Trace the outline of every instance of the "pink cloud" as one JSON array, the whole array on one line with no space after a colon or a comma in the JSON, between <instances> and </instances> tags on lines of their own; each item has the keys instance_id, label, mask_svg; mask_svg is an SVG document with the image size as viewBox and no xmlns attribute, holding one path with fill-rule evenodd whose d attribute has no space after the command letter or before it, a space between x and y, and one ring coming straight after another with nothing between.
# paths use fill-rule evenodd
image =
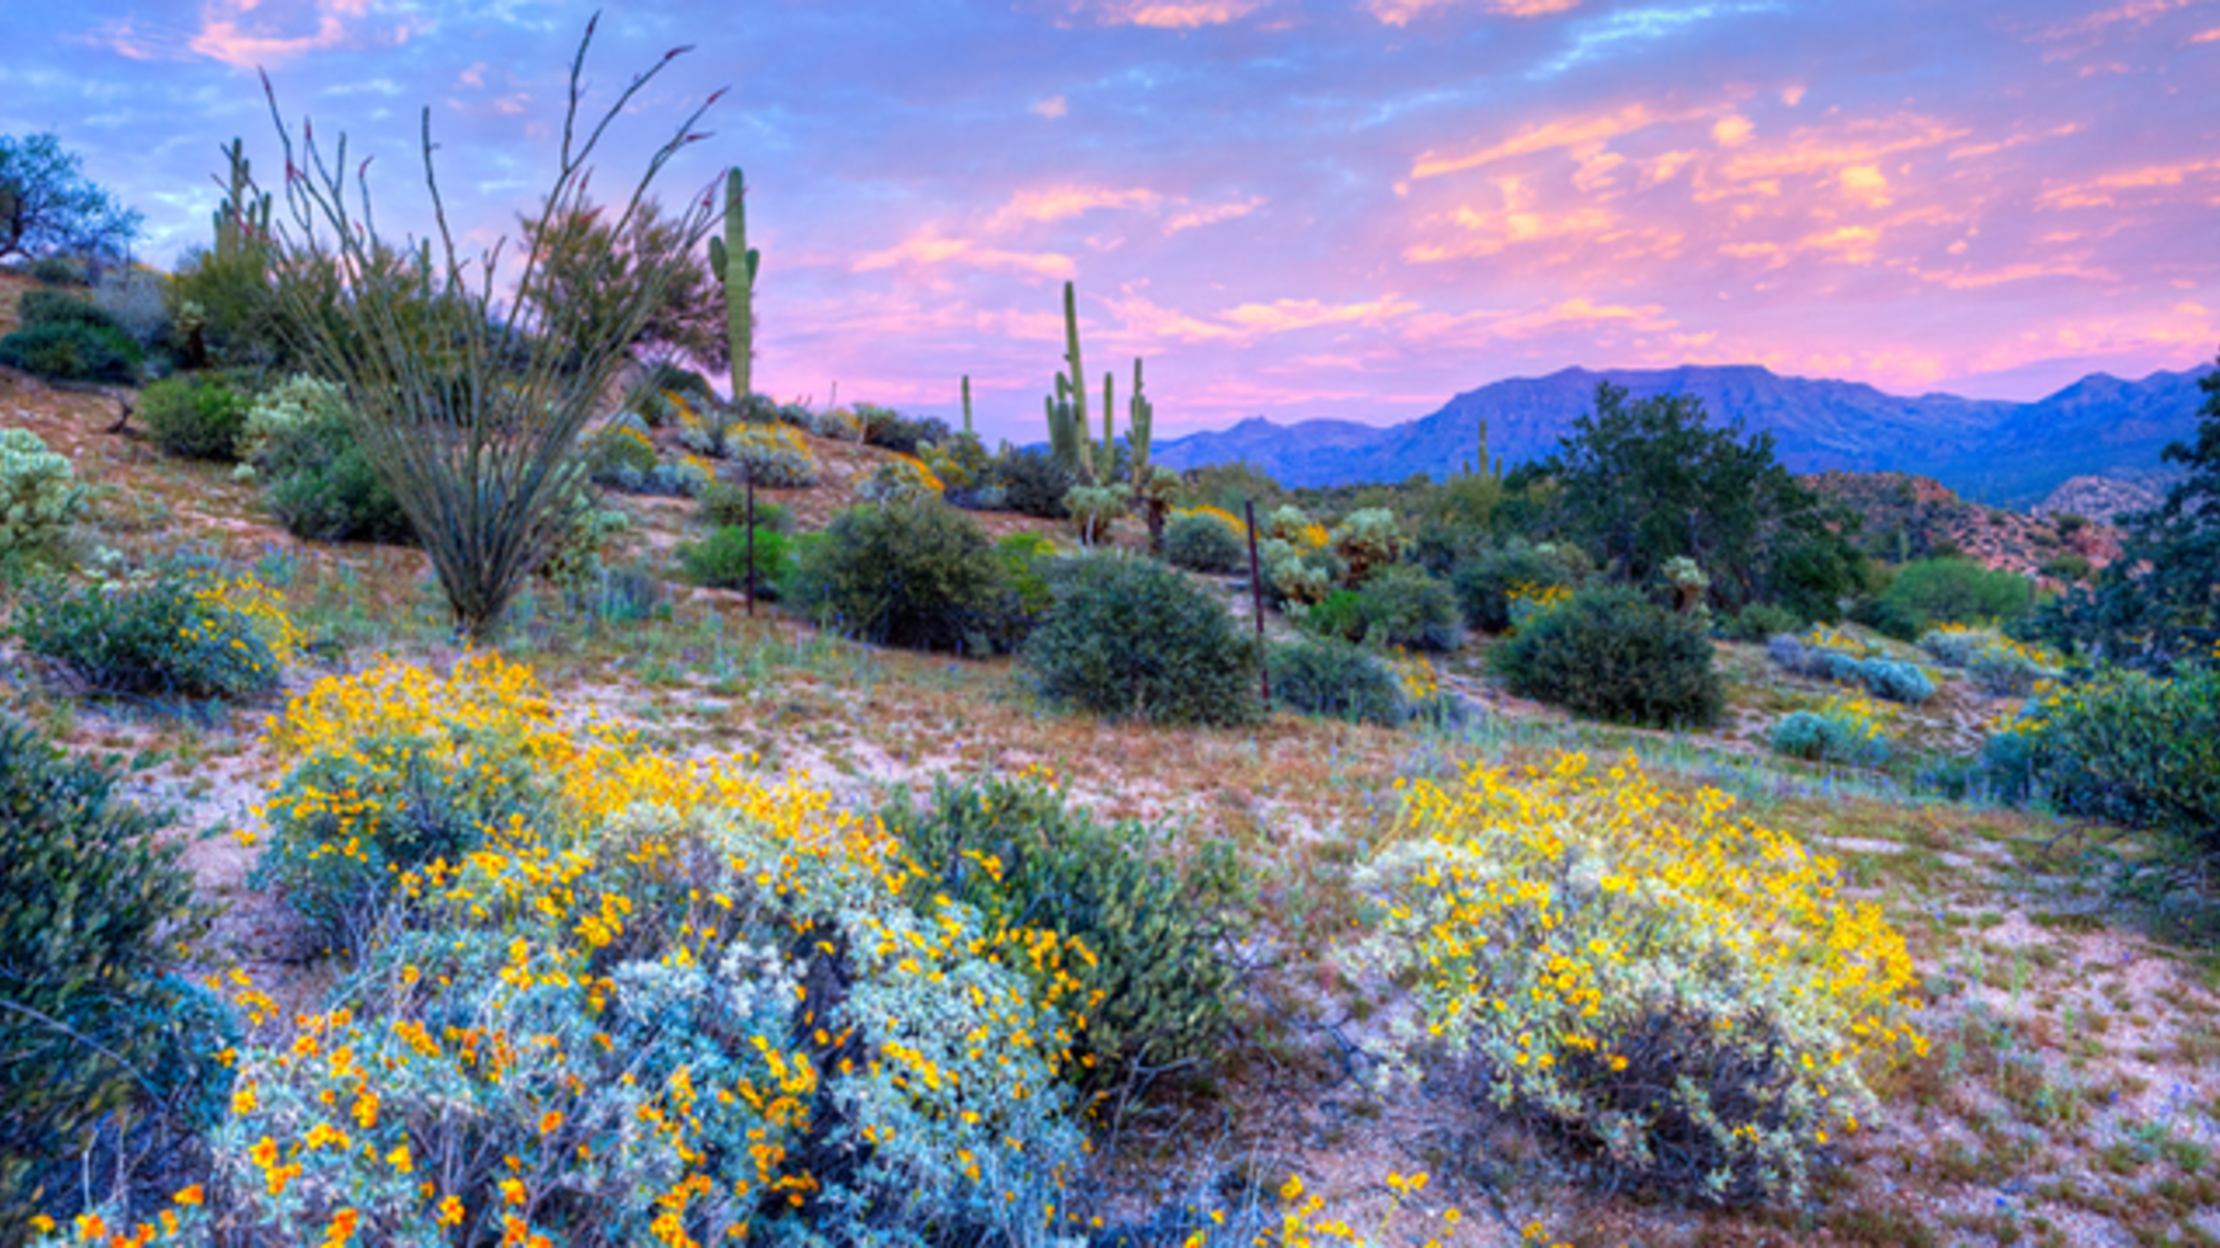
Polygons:
<instances>
[{"instance_id":1,"label":"pink cloud","mask_svg":"<svg viewBox=\"0 0 2220 1248\"><path fill-rule=\"evenodd\" d=\"M1052 252L1027 253L981 246L975 240L927 235L910 238L890 248L865 254L851 265L851 271L860 273L898 267L929 268L948 264L965 268L1014 270L1052 278L1069 278L1077 271L1070 257Z\"/></svg>"},{"instance_id":2,"label":"pink cloud","mask_svg":"<svg viewBox=\"0 0 2220 1248\"><path fill-rule=\"evenodd\" d=\"M1111 3L1095 5L1093 17L1103 25L1131 25L1176 30L1189 30L1238 21L1262 7L1266 0L1115 0Z\"/></svg>"}]
</instances>

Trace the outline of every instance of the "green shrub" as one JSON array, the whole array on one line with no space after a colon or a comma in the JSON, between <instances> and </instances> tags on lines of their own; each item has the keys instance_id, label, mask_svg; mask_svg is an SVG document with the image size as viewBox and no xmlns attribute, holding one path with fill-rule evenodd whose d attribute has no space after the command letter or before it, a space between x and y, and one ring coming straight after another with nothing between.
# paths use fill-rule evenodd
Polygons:
<instances>
[{"instance_id":1,"label":"green shrub","mask_svg":"<svg viewBox=\"0 0 2220 1248\"><path fill-rule=\"evenodd\" d=\"M267 255L257 248L241 248L227 256L210 249L197 250L183 259L165 293L178 357L188 368L225 367L264 371L301 364L300 354L287 339L285 320L270 285Z\"/></svg>"},{"instance_id":2,"label":"green shrub","mask_svg":"<svg viewBox=\"0 0 2220 1248\"><path fill-rule=\"evenodd\" d=\"M1662 726L1697 726L1715 722L1724 707L1724 690L1708 637L1694 621L1664 609L1631 589L1613 586L1580 590L1563 604L1534 617L1489 654L1491 660L1517 693L1597 718Z\"/></svg>"},{"instance_id":3,"label":"green shrub","mask_svg":"<svg viewBox=\"0 0 2220 1248\"><path fill-rule=\"evenodd\" d=\"M714 528L748 525L750 518L746 489L719 481L702 492L697 503L697 519ZM793 532L795 521L791 507L759 496L755 501L752 520L757 529L788 533Z\"/></svg>"},{"instance_id":4,"label":"green shrub","mask_svg":"<svg viewBox=\"0 0 2220 1248\"><path fill-rule=\"evenodd\" d=\"M1243 538L1212 514L1191 512L1173 517L1166 526L1164 538L1164 555L1173 565L1195 571L1214 574L1231 572L1245 566L1247 552Z\"/></svg>"},{"instance_id":5,"label":"green shrub","mask_svg":"<svg viewBox=\"0 0 2220 1248\"><path fill-rule=\"evenodd\" d=\"M1775 604L1753 603L1744 607L1724 628L1725 636L1735 640L1762 644L1776 635L1799 633L1808 623L1792 610Z\"/></svg>"},{"instance_id":6,"label":"green shrub","mask_svg":"<svg viewBox=\"0 0 2220 1248\"><path fill-rule=\"evenodd\" d=\"M684 577L696 585L736 591L748 588L749 530L739 525L719 526L703 541L679 543L676 553ZM792 558L786 534L759 524L754 531L754 585L757 596L776 597L778 584L789 576L788 566Z\"/></svg>"},{"instance_id":7,"label":"green shrub","mask_svg":"<svg viewBox=\"0 0 2220 1248\"><path fill-rule=\"evenodd\" d=\"M2039 570L2041 575L2072 582L2087 582L2091 577L2095 568L2087 557L2076 552L2071 552L2052 557L2042 564Z\"/></svg>"},{"instance_id":8,"label":"green shrub","mask_svg":"<svg viewBox=\"0 0 2220 1248\"><path fill-rule=\"evenodd\" d=\"M1311 715L1392 726L1404 722L1409 713L1397 675L1374 652L1337 640L1308 640L1290 645L1276 646L1270 651L1269 670L1274 702Z\"/></svg>"},{"instance_id":9,"label":"green shrub","mask_svg":"<svg viewBox=\"0 0 2220 1248\"><path fill-rule=\"evenodd\" d=\"M910 877L909 899L926 916L949 897L977 909L988 928L1030 927L1054 932L1085 947L1088 955L1063 969L1076 981L1078 1000L1101 998L1089 1011L1066 1073L1086 1095L1138 1089L1156 1075L1202 1065L1218 1051L1228 1026L1236 979L1227 948L1235 938L1242 881L1237 858L1223 840L1210 840L1193 853L1176 852L1166 829L1128 821L1106 823L1068 805L1062 792L1030 776L1012 780L989 776L953 783L937 777L930 799L920 808L902 791L881 811L882 821L924 873Z\"/></svg>"},{"instance_id":10,"label":"green shrub","mask_svg":"<svg viewBox=\"0 0 2220 1248\"><path fill-rule=\"evenodd\" d=\"M2055 689L2026 703L2017 719L1985 745L1992 780L2006 798L2043 797L2064 814L2159 832L2167 838L2171 858L2204 872L2220 861L2220 670L2207 668L2162 679L2131 671L2108 671L2088 681Z\"/></svg>"},{"instance_id":11,"label":"green shrub","mask_svg":"<svg viewBox=\"0 0 2220 1248\"><path fill-rule=\"evenodd\" d=\"M361 541L404 544L415 541L414 529L398 499L357 441L339 388L304 376L291 380L257 401L247 416L240 441L263 488L264 504L290 533L307 540L325 542Z\"/></svg>"},{"instance_id":12,"label":"green shrub","mask_svg":"<svg viewBox=\"0 0 2220 1248\"><path fill-rule=\"evenodd\" d=\"M1048 452L1037 448L1018 448L1007 451L993 462L993 475L1002 490L1002 506L1015 513L1046 519L1066 518L1065 497L1076 481L1070 469Z\"/></svg>"},{"instance_id":13,"label":"green shrub","mask_svg":"<svg viewBox=\"0 0 2220 1248\"><path fill-rule=\"evenodd\" d=\"M1858 681L1876 696L1891 701L1916 705L1924 702L1936 692L1933 680L1915 664L1897 660L1875 658L1865 660L1856 673Z\"/></svg>"},{"instance_id":14,"label":"green shrub","mask_svg":"<svg viewBox=\"0 0 2220 1248\"><path fill-rule=\"evenodd\" d=\"M891 409L865 403L855 405L854 414L861 427L865 443L906 455L914 455L923 443L941 444L949 440L951 431L946 423L936 418L908 418Z\"/></svg>"},{"instance_id":15,"label":"green shrub","mask_svg":"<svg viewBox=\"0 0 2220 1248\"><path fill-rule=\"evenodd\" d=\"M1497 635L1511 628L1514 592L1523 589L1540 589L1577 584L1576 574L1554 548L1533 546L1516 539L1455 569L1450 581L1466 620L1474 629Z\"/></svg>"},{"instance_id":16,"label":"green shrub","mask_svg":"<svg viewBox=\"0 0 2220 1248\"><path fill-rule=\"evenodd\" d=\"M1153 560L1106 554L1063 561L1051 579L1055 603L1024 649L1024 658L1046 700L1098 713L1162 723L1236 724L1255 721L1260 715L1257 649L1217 599L1179 572Z\"/></svg>"},{"instance_id":17,"label":"green shrub","mask_svg":"<svg viewBox=\"0 0 2220 1248\"><path fill-rule=\"evenodd\" d=\"M141 357L137 344L118 331L67 323L29 326L0 338L0 365L14 367L49 381L83 381L124 384L134 379Z\"/></svg>"},{"instance_id":18,"label":"green shrub","mask_svg":"<svg viewBox=\"0 0 2220 1248\"><path fill-rule=\"evenodd\" d=\"M0 1236L18 1235L17 1219L67 1197L83 1177L80 1166L96 1124L127 1106L142 1124L158 1115L189 1131L214 1120L229 1089L229 1076L214 1056L231 1038L223 1012L200 1010L200 994L172 973L181 943L191 941L207 915L195 904L191 874L179 863L186 841L161 837L166 820L118 797L113 773L68 759L27 727L0 716L0 897L0 1046L0 1203L10 1221Z\"/></svg>"},{"instance_id":19,"label":"green shrub","mask_svg":"<svg viewBox=\"0 0 2220 1248\"><path fill-rule=\"evenodd\" d=\"M50 548L83 511L86 493L75 481L73 467L65 456L50 451L42 440L27 429L0 429L0 559Z\"/></svg>"},{"instance_id":20,"label":"green shrub","mask_svg":"<svg viewBox=\"0 0 2220 1248\"><path fill-rule=\"evenodd\" d=\"M112 586L76 585L45 578L28 585L15 617L15 630L28 652L62 665L95 691L122 695L200 699L242 698L276 689L281 678L279 657L261 622L225 600L223 587L201 578L166 569L143 581Z\"/></svg>"},{"instance_id":21,"label":"green shrub","mask_svg":"<svg viewBox=\"0 0 2220 1248\"><path fill-rule=\"evenodd\" d=\"M936 500L857 507L836 514L819 539L801 548L791 582L793 602L814 621L875 644L979 654L992 653L1006 630L1004 567L974 520Z\"/></svg>"},{"instance_id":22,"label":"green shrub","mask_svg":"<svg viewBox=\"0 0 2220 1248\"><path fill-rule=\"evenodd\" d=\"M34 290L23 293L16 308L20 328L49 325L77 325L130 337L129 331L112 313L91 300L57 290Z\"/></svg>"},{"instance_id":23,"label":"green shrub","mask_svg":"<svg viewBox=\"0 0 2220 1248\"><path fill-rule=\"evenodd\" d=\"M1777 721L1769 737L1773 750L1794 757L1851 766L1880 766L1888 760L1889 752L1885 722L1868 706L1862 706L1853 700L1835 700L1816 711L1798 710Z\"/></svg>"},{"instance_id":24,"label":"green shrub","mask_svg":"<svg viewBox=\"0 0 2220 1248\"><path fill-rule=\"evenodd\" d=\"M619 413L584 439L582 449L590 479L597 485L636 492L637 486L657 468L659 457L645 422L636 414L628 411Z\"/></svg>"},{"instance_id":25,"label":"green shrub","mask_svg":"<svg viewBox=\"0 0 2220 1248\"><path fill-rule=\"evenodd\" d=\"M191 459L234 461L239 458L239 445L253 403L220 379L203 375L181 375L154 383L144 390L138 415L164 453Z\"/></svg>"},{"instance_id":26,"label":"green shrub","mask_svg":"<svg viewBox=\"0 0 2220 1248\"><path fill-rule=\"evenodd\" d=\"M1362 639L1369 644L1432 651L1454 650L1458 640L1459 609L1453 590L1413 565L1397 564L1373 572L1358 590L1360 611L1365 629Z\"/></svg>"},{"instance_id":27,"label":"green shrub","mask_svg":"<svg viewBox=\"0 0 2220 1248\"><path fill-rule=\"evenodd\" d=\"M2030 610L2032 585L2025 576L2006 570L1990 570L1967 558L1940 558L1913 562L1899 569L1879 599L1877 612L1881 630L1906 641L1933 625L1949 623L1965 624L2016 619Z\"/></svg>"},{"instance_id":28,"label":"green shrub","mask_svg":"<svg viewBox=\"0 0 2220 1248\"><path fill-rule=\"evenodd\" d=\"M82 257L60 254L47 254L32 260L27 268L28 275L35 280L49 286L83 287L89 283L89 266Z\"/></svg>"}]
</instances>

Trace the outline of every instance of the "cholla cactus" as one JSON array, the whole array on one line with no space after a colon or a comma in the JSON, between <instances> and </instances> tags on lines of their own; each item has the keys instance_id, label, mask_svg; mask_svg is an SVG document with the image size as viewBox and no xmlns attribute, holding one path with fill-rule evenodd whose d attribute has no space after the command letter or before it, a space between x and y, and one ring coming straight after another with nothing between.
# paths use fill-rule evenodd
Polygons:
<instances>
[{"instance_id":1,"label":"cholla cactus","mask_svg":"<svg viewBox=\"0 0 2220 1248\"><path fill-rule=\"evenodd\" d=\"M1314 522L1300 509L1291 505L1283 505L1272 512L1263 526L1263 535L1303 550L1319 549L1327 544L1327 534L1323 527Z\"/></svg>"},{"instance_id":2,"label":"cholla cactus","mask_svg":"<svg viewBox=\"0 0 2220 1248\"><path fill-rule=\"evenodd\" d=\"M1404 540L1394 514L1383 508L1365 508L1351 512L1328 536L1334 552L1348 565L1348 579L1352 585L1365 581L1373 572L1399 560Z\"/></svg>"},{"instance_id":3,"label":"cholla cactus","mask_svg":"<svg viewBox=\"0 0 2220 1248\"><path fill-rule=\"evenodd\" d=\"M75 481L73 469L67 457L51 451L36 435L25 429L0 429L0 555L35 548L55 540L83 511L86 493Z\"/></svg>"},{"instance_id":4,"label":"cholla cactus","mask_svg":"<svg viewBox=\"0 0 2220 1248\"><path fill-rule=\"evenodd\" d=\"M1112 486L1077 485L1067 492L1064 502L1072 522L1083 543L1092 546L1109 540L1115 522L1128 514L1124 492Z\"/></svg>"},{"instance_id":5,"label":"cholla cactus","mask_svg":"<svg viewBox=\"0 0 2220 1248\"><path fill-rule=\"evenodd\" d=\"M1700 606L1710 587L1709 577L1694 560L1686 556L1674 556L1664 562L1660 570L1662 578L1672 587L1676 596L1676 607L1682 614L1688 614Z\"/></svg>"},{"instance_id":6,"label":"cholla cactus","mask_svg":"<svg viewBox=\"0 0 2220 1248\"><path fill-rule=\"evenodd\" d=\"M251 468L273 440L321 415L345 416L345 397L339 386L304 374L293 376L255 400L236 441L237 452L244 468Z\"/></svg>"}]
</instances>

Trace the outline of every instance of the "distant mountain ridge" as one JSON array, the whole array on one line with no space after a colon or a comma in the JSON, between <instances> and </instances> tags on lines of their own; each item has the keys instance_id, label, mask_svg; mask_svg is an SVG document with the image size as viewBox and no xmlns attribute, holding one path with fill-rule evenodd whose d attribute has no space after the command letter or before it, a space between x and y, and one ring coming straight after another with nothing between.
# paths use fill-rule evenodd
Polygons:
<instances>
[{"instance_id":1,"label":"distant mountain ridge","mask_svg":"<svg viewBox=\"0 0 2220 1248\"><path fill-rule=\"evenodd\" d=\"M1487 419L1491 452L1514 464L1549 454L1575 419L1589 410L1599 381L1626 387L1635 398L1684 394L1699 399L1715 424L1740 418L1747 433L1771 431L1784 464L1799 473L1833 470L1906 472L1931 476L1972 499L1996 505L2029 507L2073 475L2102 475L2132 480L2154 475L2165 443L2190 438L2202 398L2196 384L2211 368L2154 374L2134 382L2096 373L2034 403L1970 399L1943 393L1898 397L1863 383L1781 376L1757 365L1690 366L1661 370L1567 368L1543 377L1507 379L1458 395L1428 417L1387 427L1324 419L1282 425L1257 416L1230 427L1157 443L1151 458L1176 469L1245 459L1291 487L1401 480L1421 471L1440 479L1473 458L1478 421Z\"/></svg>"}]
</instances>

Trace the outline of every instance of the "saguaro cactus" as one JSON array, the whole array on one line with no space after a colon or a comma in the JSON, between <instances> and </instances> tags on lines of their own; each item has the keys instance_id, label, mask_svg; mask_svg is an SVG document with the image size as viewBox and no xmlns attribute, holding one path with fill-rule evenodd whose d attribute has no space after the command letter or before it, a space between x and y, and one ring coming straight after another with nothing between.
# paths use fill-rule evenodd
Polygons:
<instances>
[{"instance_id":1,"label":"saguaro cactus","mask_svg":"<svg viewBox=\"0 0 2220 1248\"><path fill-rule=\"evenodd\" d=\"M1477 461L1467 461L1466 468L1467 474L1500 481L1502 476L1502 457L1490 457L1487 422L1484 417L1478 420Z\"/></svg>"},{"instance_id":2,"label":"saguaro cactus","mask_svg":"<svg viewBox=\"0 0 2220 1248\"><path fill-rule=\"evenodd\" d=\"M1067 343L1066 368L1057 374L1054 394L1043 399L1049 427L1052 453L1069 466L1081 481L1091 485L1097 483L1096 458L1089 428L1086 385L1077 323L1074 284L1068 280L1064 285L1063 298Z\"/></svg>"},{"instance_id":3,"label":"saguaro cactus","mask_svg":"<svg viewBox=\"0 0 2220 1248\"><path fill-rule=\"evenodd\" d=\"M270 222L271 198L268 193L253 196L250 163L244 155L243 140L235 138L233 144L220 149L227 157L230 171L228 185L220 183L228 193L213 216L216 258L228 262L245 255L248 247L267 237Z\"/></svg>"},{"instance_id":4,"label":"saguaro cactus","mask_svg":"<svg viewBox=\"0 0 2220 1248\"><path fill-rule=\"evenodd\" d=\"M743 175L737 166L728 170L724 208L725 236L709 238L709 250L712 275L722 284L726 301L728 341L734 404L743 406L752 392L751 383L753 315L752 295L760 264L760 251L747 246Z\"/></svg>"},{"instance_id":5,"label":"saguaro cactus","mask_svg":"<svg viewBox=\"0 0 2220 1248\"><path fill-rule=\"evenodd\" d=\"M1153 404L1145 397L1143 387L1143 365L1140 357L1134 359L1134 370L1132 392L1129 401L1129 423L1128 438L1132 455L1132 478L1138 492L1148 480L1149 458L1153 424Z\"/></svg>"},{"instance_id":6,"label":"saguaro cactus","mask_svg":"<svg viewBox=\"0 0 2220 1248\"><path fill-rule=\"evenodd\" d=\"M961 388L962 392L963 432L967 437L974 436L971 388L968 375L963 375Z\"/></svg>"}]
</instances>

